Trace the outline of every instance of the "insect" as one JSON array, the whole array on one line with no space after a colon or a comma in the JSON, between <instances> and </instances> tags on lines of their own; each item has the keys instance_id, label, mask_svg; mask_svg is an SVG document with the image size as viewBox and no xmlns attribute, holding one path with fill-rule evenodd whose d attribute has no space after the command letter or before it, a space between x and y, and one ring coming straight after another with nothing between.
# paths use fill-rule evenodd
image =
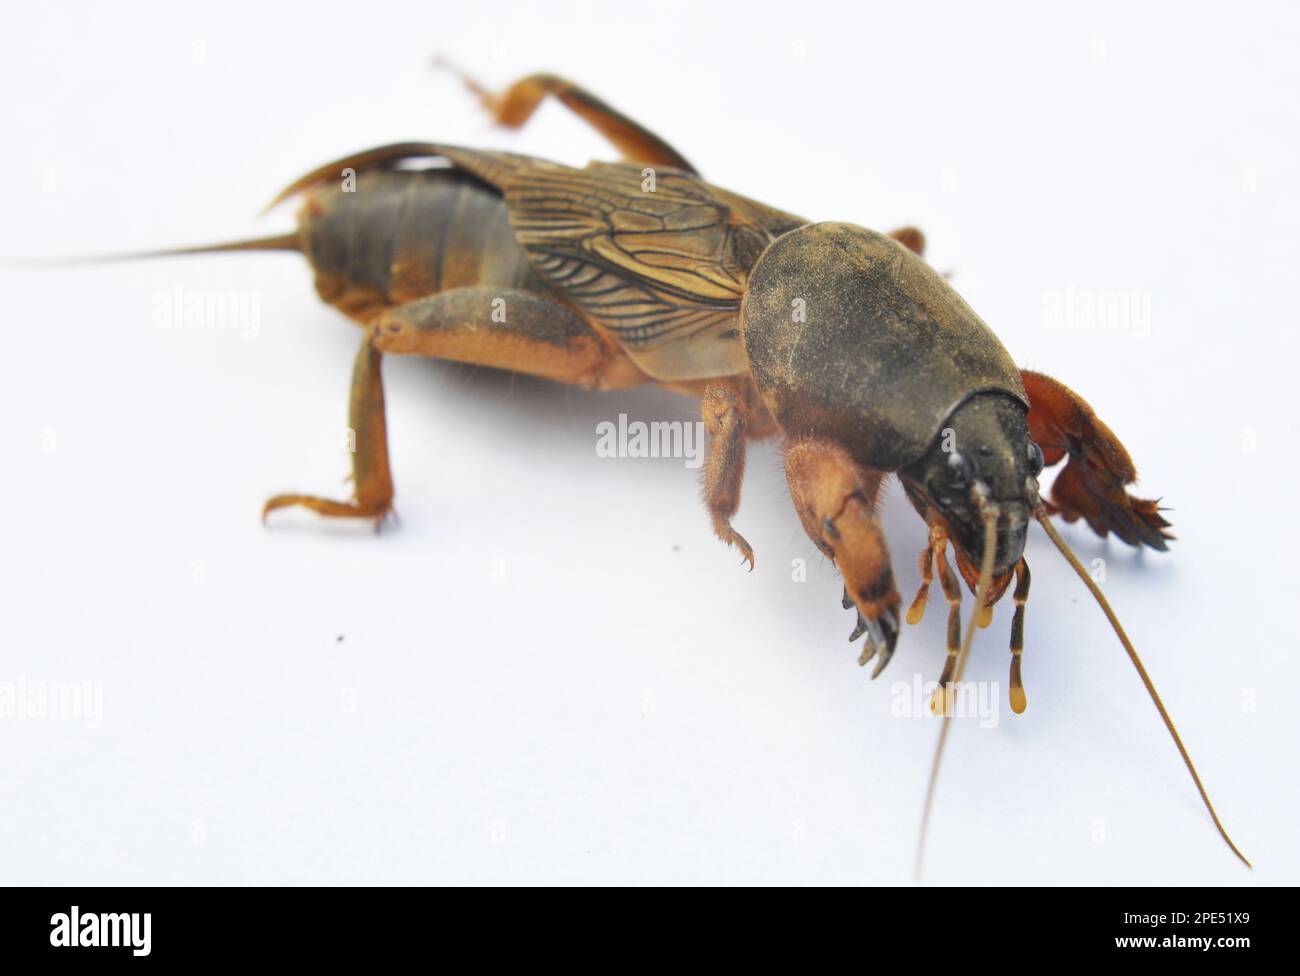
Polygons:
<instances>
[{"instance_id":1,"label":"insect","mask_svg":"<svg viewBox=\"0 0 1300 976\"><path fill-rule=\"evenodd\" d=\"M607 138L625 159L579 169L519 154L416 141L376 148L324 165L296 181L273 202L303 199L296 231L257 240L142 255L271 249L301 251L314 270L317 293L363 327L350 394L354 493L349 499L282 493L266 501L262 516L298 506L327 517L384 520L392 510L394 483L388 455L381 365L387 355L425 356L514 371L587 388L612 391L649 383L699 398L709 441L703 496L716 535L754 565L754 550L732 524L738 510L748 439L780 436L791 499L808 537L838 568L844 580L843 608L857 612L851 641L864 640L859 662L879 675L896 651L901 619L920 622L936 575L948 608L947 657L931 707L944 718L926 803L929 810L952 708L976 626L987 626L994 604L1010 590L1015 605L1010 638L1010 705L1017 714L1028 706L1022 671L1024 617L1031 576L1023 553L1031 520L1040 525L1099 602L1158 709L1221 836L1239 858L1138 655L1103 595L1051 524L1053 515L1136 546L1165 550L1172 535L1157 503L1129 493L1136 469L1122 444L1082 398L1053 377L1020 369L994 333L923 258L925 236L913 227L884 234L846 223L814 223L710 184L668 143L571 81L545 74L523 78L498 95L464 79L499 124L520 128L547 97L556 99ZM882 483L893 474L930 531L919 561L921 586L905 615L876 506ZM1039 475L1064 461L1046 500L1039 495ZM973 611L962 634L962 584L974 594Z\"/></svg>"}]
</instances>

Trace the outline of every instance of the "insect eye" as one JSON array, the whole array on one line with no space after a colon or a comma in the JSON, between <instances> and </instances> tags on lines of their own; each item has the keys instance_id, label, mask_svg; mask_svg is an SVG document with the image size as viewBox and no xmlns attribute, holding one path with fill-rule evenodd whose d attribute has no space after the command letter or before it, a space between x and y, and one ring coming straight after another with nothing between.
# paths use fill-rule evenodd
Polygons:
<instances>
[{"instance_id":1,"label":"insect eye","mask_svg":"<svg viewBox=\"0 0 1300 976\"><path fill-rule=\"evenodd\" d=\"M947 463L948 469L948 484L955 488L964 488L970 483L973 475L972 467L969 461L960 453L954 452L949 455Z\"/></svg>"},{"instance_id":2,"label":"insect eye","mask_svg":"<svg viewBox=\"0 0 1300 976\"><path fill-rule=\"evenodd\" d=\"M1027 448L1029 471L1030 476L1037 477L1042 471L1044 467L1044 457L1041 449L1034 441L1029 441Z\"/></svg>"}]
</instances>

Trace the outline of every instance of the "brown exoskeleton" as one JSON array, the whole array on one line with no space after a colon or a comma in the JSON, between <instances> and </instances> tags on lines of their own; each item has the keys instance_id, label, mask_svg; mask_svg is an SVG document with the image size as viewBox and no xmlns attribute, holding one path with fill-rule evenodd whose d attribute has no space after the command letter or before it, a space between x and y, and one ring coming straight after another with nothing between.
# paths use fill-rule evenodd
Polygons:
<instances>
[{"instance_id":1,"label":"brown exoskeleton","mask_svg":"<svg viewBox=\"0 0 1300 976\"><path fill-rule=\"evenodd\" d=\"M577 169L528 156L410 142L365 151L314 170L279 196L305 198L296 233L185 252L260 249L298 250L311 262L319 295L364 327L352 381L350 423L355 432L354 493L348 500L287 493L268 499L263 514L298 505L328 517L386 518L395 495L387 448L381 363L385 355L418 355L500 368L590 388L613 390L649 383L700 397L710 439L704 496L716 534L753 564L753 550L731 523L738 508L748 438L780 435L792 501L810 539L843 573L845 607L858 611L853 640L866 635L860 662L880 673L896 650L901 604L876 506L883 479L895 474L930 531L920 562L922 585L906 617L919 622L936 571L949 607L948 657L934 706L950 717L946 690L959 681L975 624L987 624L993 603L1013 589L1010 700L1016 713L1027 707L1021 669L1024 610L1031 578L1023 553L1030 520L1038 521L1101 603L1168 727L1222 836L1236 854L1138 657L1099 590L1049 523L1053 513L1134 545L1164 550L1170 536L1156 503L1128 494L1135 468L1120 441L1079 396L1053 378L1019 369L995 335L923 258L924 236L910 227L885 235L845 223L812 223L709 184L670 145L579 87L552 75L534 75L496 96L470 84L499 123L517 128L551 95L608 137L628 161ZM975 593L975 610L962 638L960 581ZM1048 502L1039 496L1039 474L1063 460ZM411 161L437 161L433 168L407 169Z\"/></svg>"}]
</instances>

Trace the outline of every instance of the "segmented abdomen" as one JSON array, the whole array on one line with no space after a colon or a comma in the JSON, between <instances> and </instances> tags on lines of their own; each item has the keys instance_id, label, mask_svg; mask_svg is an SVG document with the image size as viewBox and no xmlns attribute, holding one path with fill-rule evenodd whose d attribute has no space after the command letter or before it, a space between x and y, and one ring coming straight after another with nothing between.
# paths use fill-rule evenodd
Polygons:
<instances>
[{"instance_id":1,"label":"segmented abdomen","mask_svg":"<svg viewBox=\"0 0 1300 976\"><path fill-rule=\"evenodd\" d=\"M323 299L365 323L386 308L457 287L483 285L546 291L516 240L502 196L469 175L449 168L414 171L385 171L357 174L353 191L341 185L314 194L300 215L303 249L315 269L317 291Z\"/></svg>"}]
</instances>

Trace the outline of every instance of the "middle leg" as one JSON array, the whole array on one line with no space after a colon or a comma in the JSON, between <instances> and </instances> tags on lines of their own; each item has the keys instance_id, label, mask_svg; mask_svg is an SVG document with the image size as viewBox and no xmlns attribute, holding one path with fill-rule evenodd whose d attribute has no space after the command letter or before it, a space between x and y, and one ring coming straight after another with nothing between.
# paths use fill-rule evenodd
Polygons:
<instances>
[{"instance_id":1,"label":"middle leg","mask_svg":"<svg viewBox=\"0 0 1300 976\"><path fill-rule=\"evenodd\" d=\"M738 508L745 465L749 418L745 402L739 391L731 384L719 382L710 384L705 390L701 404L703 419L710 438L705 479L705 499L718 539L739 549L752 571L754 567L754 552L746 539L732 527L731 520Z\"/></svg>"}]
</instances>

